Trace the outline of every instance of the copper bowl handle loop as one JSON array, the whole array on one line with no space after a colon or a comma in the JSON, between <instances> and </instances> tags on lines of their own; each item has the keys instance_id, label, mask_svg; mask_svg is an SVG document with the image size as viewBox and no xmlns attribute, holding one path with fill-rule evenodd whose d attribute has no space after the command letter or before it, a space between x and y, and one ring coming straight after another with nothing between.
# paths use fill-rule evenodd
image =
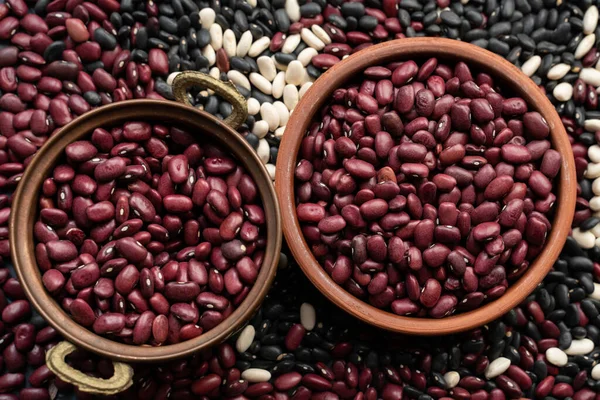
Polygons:
<instances>
[{"instance_id":1,"label":"copper bowl handle loop","mask_svg":"<svg viewBox=\"0 0 600 400\"><path fill-rule=\"evenodd\" d=\"M133 384L133 368L127 364L113 361L114 371L113 376L108 379L97 378L89 376L78 370L68 365L65 361L65 357L77 349L74 345L66 341L62 341L47 352L46 357L46 362L49 369L62 380L78 387L81 391L93 394L102 395L113 395L124 391Z\"/></svg>"},{"instance_id":2,"label":"copper bowl handle loop","mask_svg":"<svg viewBox=\"0 0 600 400\"><path fill-rule=\"evenodd\" d=\"M245 122L248 115L246 99L237 90L234 84L230 81L225 82L203 73L195 71L185 71L180 73L174 78L172 86L174 95L176 100L181 103L192 106L187 95L187 90L194 86L198 86L211 89L231 104L233 108L232 114L223 121L228 125L235 130L243 123Z\"/></svg>"}]
</instances>

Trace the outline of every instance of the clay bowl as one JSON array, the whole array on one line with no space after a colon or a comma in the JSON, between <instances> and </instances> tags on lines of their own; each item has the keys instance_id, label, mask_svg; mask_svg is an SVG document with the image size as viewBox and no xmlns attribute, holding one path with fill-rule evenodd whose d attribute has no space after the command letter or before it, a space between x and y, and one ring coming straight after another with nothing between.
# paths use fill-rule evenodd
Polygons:
<instances>
[{"instance_id":1,"label":"clay bowl","mask_svg":"<svg viewBox=\"0 0 600 400\"><path fill-rule=\"evenodd\" d=\"M155 100L132 100L102 107L87 113L64 127L41 148L27 169L13 199L10 224L11 252L15 268L26 295L44 319L67 340L80 347L111 359L126 362L154 362L170 360L187 356L220 343L236 332L255 313L265 296L275 276L282 242L280 211L272 182L264 166L254 151L244 139L228 125L209 114L180 103ZM65 147L72 142L89 136L95 128L115 126L131 120L155 121L167 125L174 124L210 138L230 151L245 168L257 184L266 216L267 238L264 261L256 281L246 298L233 313L215 328L193 339L176 344L157 347L127 345L99 336L76 323L49 294L43 285L34 250L33 227L38 215L38 200L42 184L64 152ZM245 103L234 104L243 122L246 112Z\"/></svg>"},{"instance_id":2,"label":"clay bowl","mask_svg":"<svg viewBox=\"0 0 600 400\"><path fill-rule=\"evenodd\" d=\"M339 307L362 321L380 328L405 334L432 335L448 334L468 330L496 319L517 305L534 290L548 272L560 253L570 229L576 200L576 176L573 156L568 137L554 108L537 86L517 68L499 56L475 46L458 41L436 38L417 38L396 40L373 46L359 52L338 63L320 77L307 92L297 105L288 124L280 147L277 165L276 189L282 209L283 227L287 242L295 258L306 275L319 290ZM463 61L472 68L488 73L517 95L525 99L531 109L540 112L550 126L553 148L561 153L562 161L554 220L545 248L521 278L512 284L503 296L472 311L440 319L403 317L378 309L355 297L334 282L318 263L304 239L295 211L294 174L300 144L313 118L334 91L367 67L411 59L423 61L430 57L453 62Z\"/></svg>"}]
</instances>

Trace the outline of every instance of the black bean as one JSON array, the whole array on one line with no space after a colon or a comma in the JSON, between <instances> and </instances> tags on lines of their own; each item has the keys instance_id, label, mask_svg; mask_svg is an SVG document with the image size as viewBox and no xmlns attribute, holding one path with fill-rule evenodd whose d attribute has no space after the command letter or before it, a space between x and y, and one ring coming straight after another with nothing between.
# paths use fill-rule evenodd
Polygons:
<instances>
[{"instance_id":1,"label":"black bean","mask_svg":"<svg viewBox=\"0 0 600 400\"><path fill-rule=\"evenodd\" d=\"M524 332L533 339L537 341L541 340L542 337L537 327L532 321L528 321L526 325L525 324L525 328Z\"/></svg>"},{"instance_id":2,"label":"black bean","mask_svg":"<svg viewBox=\"0 0 600 400\"><path fill-rule=\"evenodd\" d=\"M411 23L411 16L409 12L405 9L401 7L398 11L398 18L402 27L406 29L406 28L410 27Z\"/></svg>"},{"instance_id":3,"label":"black bean","mask_svg":"<svg viewBox=\"0 0 600 400\"><path fill-rule=\"evenodd\" d=\"M562 321L564 318L566 314L566 311L561 309L557 310L555 310L551 312L547 315L547 319L554 322Z\"/></svg>"},{"instance_id":4,"label":"black bean","mask_svg":"<svg viewBox=\"0 0 600 400\"><path fill-rule=\"evenodd\" d=\"M440 13L440 17L443 23L452 27L456 27L460 26L461 22L460 18L455 12L446 10Z\"/></svg>"},{"instance_id":5,"label":"black bean","mask_svg":"<svg viewBox=\"0 0 600 400\"><path fill-rule=\"evenodd\" d=\"M236 88L240 94L246 98L246 99L250 98L251 94L251 91L248 89L247 88L236 85Z\"/></svg>"},{"instance_id":6,"label":"black bean","mask_svg":"<svg viewBox=\"0 0 600 400\"><path fill-rule=\"evenodd\" d=\"M567 349L571 344L573 339L571 333L568 331L561 333L558 340L558 347L563 350Z\"/></svg>"},{"instance_id":7,"label":"black bean","mask_svg":"<svg viewBox=\"0 0 600 400\"><path fill-rule=\"evenodd\" d=\"M181 2L186 12L190 14L194 13L198 13L199 9L198 5L196 4L191 0L181 0Z\"/></svg>"},{"instance_id":8,"label":"black bean","mask_svg":"<svg viewBox=\"0 0 600 400\"><path fill-rule=\"evenodd\" d=\"M404 385L403 390L403 394L406 394L409 398L413 398L418 397L423 394L422 393L422 392L415 388L409 385Z\"/></svg>"},{"instance_id":9,"label":"black bean","mask_svg":"<svg viewBox=\"0 0 600 400\"><path fill-rule=\"evenodd\" d=\"M598 246L594 246L593 248L588 251L590 258L595 262L599 262L600 260L600 249Z\"/></svg>"},{"instance_id":10,"label":"black bean","mask_svg":"<svg viewBox=\"0 0 600 400\"><path fill-rule=\"evenodd\" d=\"M596 217L590 217L581 223L580 228L581 231L586 231L591 229L596 226L600 222L600 218ZM589 271L593 270L593 263L588 259L588 261L590 261L591 266Z\"/></svg>"},{"instance_id":11,"label":"black bean","mask_svg":"<svg viewBox=\"0 0 600 400\"><path fill-rule=\"evenodd\" d=\"M578 280L572 277L566 277L565 279L565 283L569 289L578 287Z\"/></svg>"},{"instance_id":12,"label":"black bean","mask_svg":"<svg viewBox=\"0 0 600 400\"><path fill-rule=\"evenodd\" d=\"M516 331L513 331L512 334L512 339L510 342L511 346L518 348L521 344L521 336L520 332Z\"/></svg>"},{"instance_id":13,"label":"black bean","mask_svg":"<svg viewBox=\"0 0 600 400\"><path fill-rule=\"evenodd\" d=\"M140 49L134 49L131 53L131 59L136 62L145 63L149 62L148 61L148 53Z\"/></svg>"},{"instance_id":14,"label":"black bean","mask_svg":"<svg viewBox=\"0 0 600 400\"><path fill-rule=\"evenodd\" d=\"M115 29L119 29L122 25L123 27L123 22L122 18L120 14L116 12L113 12L109 17L109 19L111 23ZM123 2L121 2L121 10L123 10Z\"/></svg>"},{"instance_id":15,"label":"black bean","mask_svg":"<svg viewBox=\"0 0 600 400\"><path fill-rule=\"evenodd\" d=\"M340 29L345 30L347 29L347 23L345 19L341 16L334 14L332 14L328 16L327 20L336 27Z\"/></svg>"},{"instance_id":16,"label":"black bean","mask_svg":"<svg viewBox=\"0 0 600 400\"><path fill-rule=\"evenodd\" d=\"M470 10L466 12L464 16L467 20L471 22L472 26L477 27L481 26L483 22L483 15L479 12L475 10Z\"/></svg>"},{"instance_id":17,"label":"black bean","mask_svg":"<svg viewBox=\"0 0 600 400\"><path fill-rule=\"evenodd\" d=\"M342 5L341 9L342 15L346 16L344 17L352 16L356 18L359 18L364 15L365 11L365 8L363 4L358 2L347 2Z\"/></svg>"},{"instance_id":18,"label":"black bean","mask_svg":"<svg viewBox=\"0 0 600 400\"><path fill-rule=\"evenodd\" d=\"M258 22L261 22L270 30L276 29L274 17L272 13L267 9L260 9L259 11L258 18ZM311 4L315 4L317 3L313 3Z\"/></svg>"},{"instance_id":19,"label":"black bean","mask_svg":"<svg viewBox=\"0 0 600 400\"><path fill-rule=\"evenodd\" d=\"M226 17L221 13L217 13L215 19L215 23L221 26L222 30L224 31L227 29L229 29L230 25ZM233 11L230 9L227 11L231 12L231 16L233 15ZM224 9L226 9L225 6Z\"/></svg>"},{"instance_id":20,"label":"black bean","mask_svg":"<svg viewBox=\"0 0 600 400\"><path fill-rule=\"evenodd\" d=\"M49 45L45 48L43 56L48 64L54 61L61 60L62 58L62 54L66 49L66 44L62 41L54 41Z\"/></svg>"},{"instance_id":21,"label":"black bean","mask_svg":"<svg viewBox=\"0 0 600 400\"><path fill-rule=\"evenodd\" d=\"M103 28L99 28L94 31L93 38L94 36L94 41L98 43L105 50L112 50L116 47L117 43L116 37L108 32Z\"/></svg>"},{"instance_id":22,"label":"black bean","mask_svg":"<svg viewBox=\"0 0 600 400\"><path fill-rule=\"evenodd\" d=\"M249 353L253 355L257 354L260 350L261 346L261 343L258 341L254 341L250 346L247 351Z\"/></svg>"},{"instance_id":23,"label":"black bean","mask_svg":"<svg viewBox=\"0 0 600 400\"><path fill-rule=\"evenodd\" d=\"M251 368L255 368L269 370L276 364L272 361L257 359L251 362Z\"/></svg>"},{"instance_id":24,"label":"black bean","mask_svg":"<svg viewBox=\"0 0 600 400\"><path fill-rule=\"evenodd\" d=\"M595 144L595 139L593 134L589 132L584 132L578 138L581 143L588 147L594 144ZM585 115L589 118L591 119L594 117L589 117L589 113L585 111ZM590 198L592 197L586 197L582 192L582 196L588 200L592 199Z\"/></svg>"},{"instance_id":25,"label":"black bean","mask_svg":"<svg viewBox=\"0 0 600 400\"><path fill-rule=\"evenodd\" d=\"M181 0L172 0L171 4L173 8L175 15L178 17L182 16L184 14L184 10Z\"/></svg>"},{"instance_id":26,"label":"black bean","mask_svg":"<svg viewBox=\"0 0 600 400\"><path fill-rule=\"evenodd\" d=\"M557 375L555 378L555 384L562 383L566 383L570 385L572 384L573 380L571 377L564 375Z\"/></svg>"},{"instance_id":27,"label":"black bean","mask_svg":"<svg viewBox=\"0 0 600 400\"><path fill-rule=\"evenodd\" d=\"M588 337L596 343L597 343L600 338L600 328L594 325L589 324L585 327L587 334Z\"/></svg>"},{"instance_id":28,"label":"black bean","mask_svg":"<svg viewBox=\"0 0 600 400\"><path fill-rule=\"evenodd\" d=\"M312 360L326 363L330 361L331 357L329 353L325 350L318 348L313 348L311 352Z\"/></svg>"},{"instance_id":29,"label":"black bean","mask_svg":"<svg viewBox=\"0 0 600 400\"><path fill-rule=\"evenodd\" d=\"M248 361L236 360L235 367L241 371L245 371L245 370L250 368L252 364L250 363L252 362Z\"/></svg>"},{"instance_id":30,"label":"black bean","mask_svg":"<svg viewBox=\"0 0 600 400\"><path fill-rule=\"evenodd\" d=\"M274 365L271 369L271 373L273 376L277 376L293 371L295 367L296 362L289 360L283 360L285 361L281 361Z\"/></svg>"},{"instance_id":31,"label":"black bean","mask_svg":"<svg viewBox=\"0 0 600 400\"><path fill-rule=\"evenodd\" d=\"M97 106L101 105L101 100L100 95L96 92L90 91L83 93L83 98L92 106Z\"/></svg>"},{"instance_id":32,"label":"black bean","mask_svg":"<svg viewBox=\"0 0 600 400\"><path fill-rule=\"evenodd\" d=\"M509 52L510 51L510 47L508 44L501 41L495 38L491 38L489 41L488 45L488 49L498 54L506 56Z\"/></svg>"},{"instance_id":33,"label":"black bean","mask_svg":"<svg viewBox=\"0 0 600 400\"><path fill-rule=\"evenodd\" d=\"M552 36L552 32L543 28L539 28L531 32L530 36L536 43L547 40L550 40Z\"/></svg>"},{"instance_id":34,"label":"black bean","mask_svg":"<svg viewBox=\"0 0 600 400\"><path fill-rule=\"evenodd\" d=\"M594 268L593 262L589 259L585 257L579 256L575 256L577 257L572 257L568 259L568 264L569 268L575 271L592 272ZM592 224L595 226L597 222L599 222L600 222L600 218L592 217L585 221L589 221L591 219L596 219L597 221L591 221L596 223Z\"/></svg>"},{"instance_id":35,"label":"black bean","mask_svg":"<svg viewBox=\"0 0 600 400\"><path fill-rule=\"evenodd\" d=\"M438 25L430 25L425 28L425 32L429 35L435 36L441 34L442 32L442 28Z\"/></svg>"},{"instance_id":36,"label":"black bean","mask_svg":"<svg viewBox=\"0 0 600 400\"><path fill-rule=\"evenodd\" d=\"M487 355L490 360L494 360L502 355L505 350L506 346L506 342L503 340L497 340L499 341L491 342L491 344L489 350L487 351ZM463 351L469 353L471 352L467 352L463 347Z\"/></svg>"},{"instance_id":37,"label":"black bean","mask_svg":"<svg viewBox=\"0 0 600 400\"><path fill-rule=\"evenodd\" d=\"M537 360L534 364L533 369L534 374L538 377L538 380L541 380L547 377L547 366L545 362L541 360Z\"/></svg>"},{"instance_id":38,"label":"black bean","mask_svg":"<svg viewBox=\"0 0 600 400\"><path fill-rule=\"evenodd\" d=\"M512 24L511 30L510 34L515 35L522 33L524 29L524 25L522 21L517 21Z\"/></svg>"},{"instance_id":39,"label":"black bean","mask_svg":"<svg viewBox=\"0 0 600 400\"><path fill-rule=\"evenodd\" d=\"M503 354L503 356L511 360L511 364L518 365L520 361L520 356L516 348L512 346L508 346L505 350Z\"/></svg>"},{"instance_id":40,"label":"black bean","mask_svg":"<svg viewBox=\"0 0 600 400\"><path fill-rule=\"evenodd\" d=\"M515 4L514 0L503 0L501 5L502 15L503 18L508 19L512 17L515 12Z\"/></svg>"},{"instance_id":41,"label":"black bean","mask_svg":"<svg viewBox=\"0 0 600 400\"><path fill-rule=\"evenodd\" d=\"M506 21L502 21L504 22L499 22L495 24L488 29L489 35L492 37L497 37L497 36L509 34L511 31L511 23Z\"/></svg>"},{"instance_id":42,"label":"black bean","mask_svg":"<svg viewBox=\"0 0 600 400\"><path fill-rule=\"evenodd\" d=\"M277 361L282 354L283 354L283 349L279 346L262 346L259 353L262 358L269 361Z\"/></svg>"},{"instance_id":43,"label":"black bean","mask_svg":"<svg viewBox=\"0 0 600 400\"><path fill-rule=\"evenodd\" d=\"M571 333L574 339L578 339L577 340L585 338L587 336L587 332L585 328L585 327L578 326L571 329Z\"/></svg>"},{"instance_id":44,"label":"black bean","mask_svg":"<svg viewBox=\"0 0 600 400\"><path fill-rule=\"evenodd\" d=\"M423 25L426 27L431 26L429 25L435 24L438 18L438 14L436 10L426 13L422 21Z\"/></svg>"},{"instance_id":45,"label":"black bean","mask_svg":"<svg viewBox=\"0 0 600 400\"><path fill-rule=\"evenodd\" d=\"M123 22L124 25L133 26L135 22L135 20L132 14L130 13L122 13L121 15Z\"/></svg>"},{"instance_id":46,"label":"black bean","mask_svg":"<svg viewBox=\"0 0 600 400\"><path fill-rule=\"evenodd\" d=\"M546 26L549 29L554 29L557 27L559 20L559 14L557 8L553 8L549 10L547 19Z\"/></svg>"},{"instance_id":47,"label":"black bean","mask_svg":"<svg viewBox=\"0 0 600 400\"><path fill-rule=\"evenodd\" d=\"M163 30L160 30L158 34L158 39L167 44L168 45L174 45L179 43L179 38L177 35L171 34ZM152 41L153 38L148 41Z\"/></svg>"},{"instance_id":48,"label":"black bean","mask_svg":"<svg viewBox=\"0 0 600 400\"><path fill-rule=\"evenodd\" d=\"M236 353L236 358L245 361L254 361L256 358L257 357L249 352L244 352L242 353Z\"/></svg>"},{"instance_id":49,"label":"black bean","mask_svg":"<svg viewBox=\"0 0 600 400\"><path fill-rule=\"evenodd\" d=\"M581 33L580 33L576 35L568 42L567 46L567 50L574 53L577 47L583 38L583 34Z\"/></svg>"},{"instance_id":50,"label":"black bean","mask_svg":"<svg viewBox=\"0 0 600 400\"><path fill-rule=\"evenodd\" d=\"M200 69L208 67L209 63L209 60L204 56L200 54L198 54L195 58L195 65L197 69Z\"/></svg>"},{"instance_id":51,"label":"black bean","mask_svg":"<svg viewBox=\"0 0 600 400\"><path fill-rule=\"evenodd\" d=\"M302 17L307 18L312 18L320 14L321 14L321 8L317 3L311 2L312 3L307 3L301 6L300 7L300 12Z\"/></svg>"},{"instance_id":52,"label":"black bean","mask_svg":"<svg viewBox=\"0 0 600 400\"><path fill-rule=\"evenodd\" d=\"M360 18L358 22L358 26L361 30L366 32L370 32L374 30L378 24L377 18L367 15L365 15Z\"/></svg>"},{"instance_id":53,"label":"black bean","mask_svg":"<svg viewBox=\"0 0 600 400\"><path fill-rule=\"evenodd\" d=\"M132 16L135 20L136 21L141 23L144 24L148 21L148 14L144 11L134 11L132 14Z\"/></svg>"},{"instance_id":54,"label":"black bean","mask_svg":"<svg viewBox=\"0 0 600 400\"><path fill-rule=\"evenodd\" d=\"M164 81L158 78L155 82L155 88L156 92L160 94L162 96L168 99L173 100L175 99L172 92L172 87Z\"/></svg>"},{"instance_id":55,"label":"black bean","mask_svg":"<svg viewBox=\"0 0 600 400\"><path fill-rule=\"evenodd\" d=\"M569 327L573 327L579 324L579 320L580 320L577 306L574 304L570 304L566 309L566 314L564 320L564 321Z\"/></svg>"},{"instance_id":56,"label":"black bean","mask_svg":"<svg viewBox=\"0 0 600 400\"><path fill-rule=\"evenodd\" d=\"M589 368L593 366L595 362L595 358L585 355L577 355L572 357L573 362L579 366L579 368Z\"/></svg>"},{"instance_id":57,"label":"black bean","mask_svg":"<svg viewBox=\"0 0 600 400\"><path fill-rule=\"evenodd\" d=\"M576 302L580 301L586 297L586 293L584 289L580 287L576 287L570 291L570 298L572 302Z\"/></svg>"},{"instance_id":58,"label":"black bean","mask_svg":"<svg viewBox=\"0 0 600 400\"><path fill-rule=\"evenodd\" d=\"M289 322L283 321L278 324L276 328L277 330L278 331L283 333L289 331L289 330L294 323L293 322Z\"/></svg>"},{"instance_id":59,"label":"black bean","mask_svg":"<svg viewBox=\"0 0 600 400\"><path fill-rule=\"evenodd\" d=\"M263 345L271 345L280 344L281 342L281 337L275 333L271 333L266 335L261 338L260 343Z\"/></svg>"},{"instance_id":60,"label":"black bean","mask_svg":"<svg viewBox=\"0 0 600 400\"><path fill-rule=\"evenodd\" d=\"M352 16L347 16L345 22L346 20L346 30L351 30L349 31L356 30L358 27L358 18L356 18Z\"/></svg>"},{"instance_id":61,"label":"black bean","mask_svg":"<svg viewBox=\"0 0 600 400\"><path fill-rule=\"evenodd\" d=\"M233 56L229 61L230 61L230 68L239 71L243 73L250 73L252 70L251 65L245 60L239 57L238 57ZM208 64L208 59L207 62Z\"/></svg>"},{"instance_id":62,"label":"black bean","mask_svg":"<svg viewBox=\"0 0 600 400\"><path fill-rule=\"evenodd\" d=\"M41 0L36 2L34 8L35 14L39 15L39 16L43 17L46 15L46 11L47 5L52 1L50 0Z\"/></svg>"},{"instance_id":63,"label":"black bean","mask_svg":"<svg viewBox=\"0 0 600 400\"><path fill-rule=\"evenodd\" d=\"M291 53L283 53L279 52L274 55L276 61L279 63L286 65L293 61L297 58L295 54Z\"/></svg>"},{"instance_id":64,"label":"black bean","mask_svg":"<svg viewBox=\"0 0 600 400\"><path fill-rule=\"evenodd\" d=\"M275 24L280 32L288 32L289 28L291 24L290 20L287 14L284 9L279 9L274 12L274 14Z\"/></svg>"},{"instance_id":65,"label":"black bean","mask_svg":"<svg viewBox=\"0 0 600 400\"><path fill-rule=\"evenodd\" d=\"M485 345L483 341L481 340L469 340L467 341L462 343L461 347L462 349L465 353L476 353L480 351L484 346Z\"/></svg>"},{"instance_id":66,"label":"black bean","mask_svg":"<svg viewBox=\"0 0 600 400\"><path fill-rule=\"evenodd\" d=\"M517 9L525 14L531 13L532 7L529 3L528 0L515 0L515 6Z\"/></svg>"},{"instance_id":67,"label":"black bean","mask_svg":"<svg viewBox=\"0 0 600 400\"><path fill-rule=\"evenodd\" d=\"M297 55L295 56L299 55L299 53L308 47L305 42L300 42L293 52L292 54Z\"/></svg>"},{"instance_id":68,"label":"black bean","mask_svg":"<svg viewBox=\"0 0 600 400\"><path fill-rule=\"evenodd\" d=\"M295 363L295 365L294 369L302 374L315 373L315 368L309 364L303 363Z\"/></svg>"},{"instance_id":69,"label":"black bean","mask_svg":"<svg viewBox=\"0 0 600 400\"><path fill-rule=\"evenodd\" d=\"M557 50L557 46L553 43L545 40L541 40L543 41L538 42L536 48L537 52L540 54L554 54Z\"/></svg>"},{"instance_id":70,"label":"black bean","mask_svg":"<svg viewBox=\"0 0 600 400\"><path fill-rule=\"evenodd\" d=\"M506 56L506 59L511 62L511 63L516 64L521 55L522 51L521 47L517 46L518 47L514 47Z\"/></svg>"}]
</instances>

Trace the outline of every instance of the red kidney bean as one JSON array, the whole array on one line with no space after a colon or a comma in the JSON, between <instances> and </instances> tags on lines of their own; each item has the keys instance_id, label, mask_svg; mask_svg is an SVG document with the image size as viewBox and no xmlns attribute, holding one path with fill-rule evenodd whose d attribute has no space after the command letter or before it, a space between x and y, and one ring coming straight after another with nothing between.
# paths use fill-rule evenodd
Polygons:
<instances>
[{"instance_id":1,"label":"red kidney bean","mask_svg":"<svg viewBox=\"0 0 600 400\"><path fill-rule=\"evenodd\" d=\"M555 178L559 171L561 164L561 155L556 150L550 149L544 153L540 167L540 171L550 179Z\"/></svg>"},{"instance_id":2,"label":"red kidney bean","mask_svg":"<svg viewBox=\"0 0 600 400\"><path fill-rule=\"evenodd\" d=\"M146 343L152 335L153 324L155 317L154 313L151 311L145 311L140 315L135 324L133 331L133 342L138 345Z\"/></svg>"},{"instance_id":3,"label":"red kidney bean","mask_svg":"<svg viewBox=\"0 0 600 400\"><path fill-rule=\"evenodd\" d=\"M8 373L0 376L0 392L6 393L15 390L20 386L24 385L25 381L25 375L22 373Z\"/></svg>"},{"instance_id":4,"label":"red kidney bean","mask_svg":"<svg viewBox=\"0 0 600 400\"><path fill-rule=\"evenodd\" d=\"M71 280L73 285L76 289L80 289L88 287L95 283L99 279L100 275L100 271L98 265L93 262L77 268L71 272Z\"/></svg>"},{"instance_id":5,"label":"red kidney bean","mask_svg":"<svg viewBox=\"0 0 600 400\"><path fill-rule=\"evenodd\" d=\"M139 277L139 273L136 267L130 264L120 271L115 280L115 287L118 292L125 295L130 293L137 284Z\"/></svg>"},{"instance_id":6,"label":"red kidney bean","mask_svg":"<svg viewBox=\"0 0 600 400\"><path fill-rule=\"evenodd\" d=\"M432 59L419 66L414 60L369 68L361 84L338 89L323 113L314 122L303 141L295 173L297 181L297 214L304 234L317 258L334 281L359 297L369 292L369 301L402 315L416 315L440 318L460 310L471 309L502 294L516 275L511 273L506 284L504 267L522 273L541 249L550 228L543 213L549 213L556 199L552 179L558 175L560 158L547 139L549 128L539 113L529 111L522 98L506 98L492 90L495 81L488 74L479 74L475 80L466 63L457 63L453 69ZM390 260L416 273L397 274L384 266ZM396 298L388 298L387 286L400 284ZM225 236L232 236L226 225Z\"/></svg>"},{"instance_id":7,"label":"red kidney bean","mask_svg":"<svg viewBox=\"0 0 600 400\"><path fill-rule=\"evenodd\" d=\"M543 198L549 195L552 189L552 184L550 180L543 173L539 171L533 171L530 177L528 182L531 189L535 194L542 198Z\"/></svg>"},{"instance_id":8,"label":"red kidney bean","mask_svg":"<svg viewBox=\"0 0 600 400\"><path fill-rule=\"evenodd\" d=\"M93 325L96 319L96 317L92 309L88 303L83 300L79 299L75 299L69 306L69 311L74 320L78 323L84 326L89 327Z\"/></svg>"},{"instance_id":9,"label":"red kidney bean","mask_svg":"<svg viewBox=\"0 0 600 400\"><path fill-rule=\"evenodd\" d=\"M64 285L66 280L62 274L57 270L47 270L42 277L42 281L47 290L52 293L56 293L61 290Z\"/></svg>"},{"instance_id":10,"label":"red kidney bean","mask_svg":"<svg viewBox=\"0 0 600 400\"><path fill-rule=\"evenodd\" d=\"M93 328L95 333L99 334L116 333L122 330L125 326L126 319L125 315L116 313L106 313L101 315L97 318L93 324Z\"/></svg>"}]
</instances>

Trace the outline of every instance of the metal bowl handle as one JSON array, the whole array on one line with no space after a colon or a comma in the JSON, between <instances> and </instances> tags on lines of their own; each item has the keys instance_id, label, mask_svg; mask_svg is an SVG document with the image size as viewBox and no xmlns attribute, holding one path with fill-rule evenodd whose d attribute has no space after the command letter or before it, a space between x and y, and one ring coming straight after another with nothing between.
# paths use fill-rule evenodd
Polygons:
<instances>
[{"instance_id":1,"label":"metal bowl handle","mask_svg":"<svg viewBox=\"0 0 600 400\"><path fill-rule=\"evenodd\" d=\"M245 122L248 115L246 99L237 90L234 84L230 81L225 82L203 73L195 71L185 71L180 73L174 78L172 86L174 95L177 101L191 106L187 93L191 87L198 86L211 89L231 104L233 109L231 115L226 118L223 122L235 130L243 123Z\"/></svg>"},{"instance_id":2,"label":"metal bowl handle","mask_svg":"<svg viewBox=\"0 0 600 400\"><path fill-rule=\"evenodd\" d=\"M114 372L112 377L108 379L97 378L89 376L78 370L68 365L65 361L65 357L77 349L74 345L66 341L62 341L47 352L46 357L46 363L48 368L57 376L62 380L78 387L81 391L93 394L102 395L112 395L124 391L132 385L134 372L130 365L119 362L113 362Z\"/></svg>"}]
</instances>

